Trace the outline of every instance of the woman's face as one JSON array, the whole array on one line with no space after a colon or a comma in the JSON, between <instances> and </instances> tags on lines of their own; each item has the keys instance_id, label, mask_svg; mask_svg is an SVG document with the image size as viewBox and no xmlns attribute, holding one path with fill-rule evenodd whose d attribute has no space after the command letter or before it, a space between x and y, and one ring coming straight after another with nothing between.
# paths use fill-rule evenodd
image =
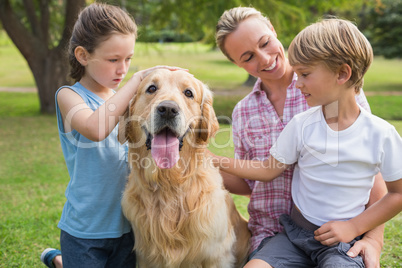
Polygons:
<instances>
[{"instance_id":1,"label":"woman's face","mask_svg":"<svg viewBox=\"0 0 402 268\"><path fill-rule=\"evenodd\" d=\"M235 64L244 69L253 76L259 77L263 80L274 80L282 78L290 68L282 45L278 39L274 28L269 26L259 19L255 18L248 18L240 23L237 29L226 37L224 45L227 52L234 61Z\"/></svg>"}]
</instances>

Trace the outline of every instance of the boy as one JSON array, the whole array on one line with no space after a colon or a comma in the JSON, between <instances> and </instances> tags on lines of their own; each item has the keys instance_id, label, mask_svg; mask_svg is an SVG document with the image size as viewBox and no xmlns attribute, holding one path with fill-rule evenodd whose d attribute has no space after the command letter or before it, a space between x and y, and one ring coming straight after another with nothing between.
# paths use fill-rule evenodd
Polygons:
<instances>
[{"instance_id":1,"label":"boy","mask_svg":"<svg viewBox=\"0 0 402 268\"><path fill-rule=\"evenodd\" d=\"M271 156L265 161L231 159L223 157L217 157L218 166L224 171L238 176L255 180L271 181L291 165L296 163L292 185L292 195L294 206L290 216L282 215L281 221L285 231L271 239L252 259L245 267L284 267L339 266L364 267L361 257L351 258L345 254L350 247L361 235L397 215L402 209L402 169L399 162L402 157L402 140L394 127L385 121L368 113L356 103L355 97L363 83L363 77L371 63L373 58L372 48L362 33L350 22L338 19L328 19L311 25L298 34L291 44L288 51L289 61L298 76L296 87L301 90L308 104L315 107L294 117L287 125L270 151ZM374 177L380 170L388 187L388 194L365 211Z\"/></svg>"}]
</instances>

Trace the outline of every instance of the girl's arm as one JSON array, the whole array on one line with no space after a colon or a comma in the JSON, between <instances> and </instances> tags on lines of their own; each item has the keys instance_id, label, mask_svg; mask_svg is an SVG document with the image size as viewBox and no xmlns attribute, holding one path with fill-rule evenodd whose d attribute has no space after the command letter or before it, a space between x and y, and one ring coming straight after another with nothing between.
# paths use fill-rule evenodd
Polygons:
<instances>
[{"instance_id":1,"label":"girl's arm","mask_svg":"<svg viewBox=\"0 0 402 268\"><path fill-rule=\"evenodd\" d=\"M398 214L402 209L402 178L392 182L386 182L388 192L384 197L357 216L347 221L332 221L324 224L319 229L315 231L315 238L323 244L326 245L334 245L340 242L349 242L356 237L365 233L386 222Z\"/></svg>"},{"instance_id":2,"label":"girl's arm","mask_svg":"<svg viewBox=\"0 0 402 268\"><path fill-rule=\"evenodd\" d=\"M65 132L70 132L73 128L90 140L95 141L100 141L105 139L113 130L119 121L119 116L123 115L127 108L130 100L132 99L135 94L140 83L146 75L158 68L166 68L172 70L177 70L182 68L163 66L157 66L136 73L129 79L127 83L95 111L89 108L80 96L76 93L68 88L64 88L60 90L57 96L57 100L63 119Z\"/></svg>"},{"instance_id":3,"label":"girl's arm","mask_svg":"<svg viewBox=\"0 0 402 268\"><path fill-rule=\"evenodd\" d=\"M221 171L223 171L241 178L246 178L251 180L266 181L270 181L279 176L289 165L280 162L271 156L266 160L262 161L254 160L247 160L235 159L226 157L218 156L214 156L214 161L215 165L219 167Z\"/></svg>"}]
</instances>

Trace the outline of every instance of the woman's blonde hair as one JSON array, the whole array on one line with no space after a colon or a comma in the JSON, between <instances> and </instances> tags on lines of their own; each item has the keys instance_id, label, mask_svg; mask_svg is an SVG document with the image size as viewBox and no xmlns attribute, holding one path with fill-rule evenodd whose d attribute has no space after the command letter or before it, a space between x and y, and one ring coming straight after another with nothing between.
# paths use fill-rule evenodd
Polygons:
<instances>
[{"instance_id":1,"label":"woman's blonde hair","mask_svg":"<svg viewBox=\"0 0 402 268\"><path fill-rule=\"evenodd\" d=\"M237 7L225 11L220 18L216 26L216 30L215 35L216 43L219 48L222 52L230 61L234 61L227 52L225 48L225 40L228 35L236 30L239 24L243 21L249 18L255 18L260 19L263 23L267 24L269 28L273 28L268 18L262 15L262 13L254 8L250 7Z\"/></svg>"},{"instance_id":2,"label":"woman's blonde hair","mask_svg":"<svg viewBox=\"0 0 402 268\"><path fill-rule=\"evenodd\" d=\"M85 48L91 54L101 43L109 38L113 34L133 35L137 38L137 27L133 18L126 12L119 7L100 3L93 3L82 10L74 26L68 49L68 55L70 66L70 77L75 80L75 82L79 81L85 73L85 69L77 60L75 56L75 51L76 47L81 46Z\"/></svg>"},{"instance_id":3,"label":"woman's blonde hair","mask_svg":"<svg viewBox=\"0 0 402 268\"><path fill-rule=\"evenodd\" d=\"M299 64L308 65L314 65L319 63L323 63L332 71L337 72L343 64L348 64L352 71L350 79L350 86L355 86L355 92L358 93L363 85L363 79L364 75L370 66L373 60L373 53L371 45L367 39L354 24L346 20L334 18L331 18L322 20L307 27L298 34L291 43L288 50L288 55L289 61L292 66Z\"/></svg>"}]
</instances>

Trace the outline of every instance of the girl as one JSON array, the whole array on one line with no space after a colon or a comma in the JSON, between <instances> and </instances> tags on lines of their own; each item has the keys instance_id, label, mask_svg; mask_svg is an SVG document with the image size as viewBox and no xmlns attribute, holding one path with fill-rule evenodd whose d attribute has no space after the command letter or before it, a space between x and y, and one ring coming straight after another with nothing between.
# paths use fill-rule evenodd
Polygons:
<instances>
[{"instance_id":1,"label":"girl","mask_svg":"<svg viewBox=\"0 0 402 268\"><path fill-rule=\"evenodd\" d=\"M67 199L58 226L61 230L60 242L63 255L62 261L64 267L135 267L135 254L133 253L134 239L130 224L123 215L121 209L121 195L126 182L128 171L126 156L127 146L119 144L117 140L117 125L119 117L125 112L142 79L156 67L135 73L119 91L115 92L127 73L134 53L134 48L137 32L137 27L133 19L120 8L104 4L94 3L84 9L80 14L74 27L69 47L70 75L76 82L73 86L63 86L56 93L56 104L59 135L70 178L65 194ZM55 265L60 261L60 255L54 261ZM52 265L51 259L47 258L47 265ZM165 67L173 70L177 68Z\"/></svg>"}]
</instances>

